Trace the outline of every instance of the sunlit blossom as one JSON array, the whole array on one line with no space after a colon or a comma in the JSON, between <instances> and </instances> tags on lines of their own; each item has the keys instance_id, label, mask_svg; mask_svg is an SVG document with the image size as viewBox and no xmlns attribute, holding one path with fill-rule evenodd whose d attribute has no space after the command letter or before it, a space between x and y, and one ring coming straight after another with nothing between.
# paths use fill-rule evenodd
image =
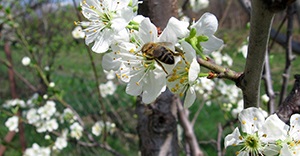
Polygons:
<instances>
[{"instance_id":1,"label":"sunlit blossom","mask_svg":"<svg viewBox=\"0 0 300 156\"><path fill-rule=\"evenodd\" d=\"M185 51L185 60L182 60L176 65L171 74L168 78L168 86L172 92L180 95L181 96L185 96L184 102L184 106L187 107L191 106L194 102L196 98L196 92L194 87L197 82L198 75L200 71L200 66L197 61L196 59L196 55L195 51L191 46L191 45L186 42L182 42L183 51Z\"/></svg>"},{"instance_id":2,"label":"sunlit blossom","mask_svg":"<svg viewBox=\"0 0 300 156\"><path fill-rule=\"evenodd\" d=\"M173 18L170 19L166 27L159 37L158 36L157 28L150 22L149 18L145 18L141 21L139 30L136 34L132 34L133 42L129 43L124 42L119 44L120 51L113 52L106 54L103 58L103 64L104 69L109 70L115 70L118 78L123 82L127 83L126 92L131 95L136 96L142 94L142 101L147 104L153 102L166 88L166 78L167 74L174 65L167 65L162 62L158 62L154 59L149 59L149 56L141 52L142 47L146 44L152 42L152 43L167 42L169 43L168 47L171 51L175 49L175 44L178 40L178 38L186 36L188 32L187 27L188 23L178 21L177 19Z\"/></svg>"},{"instance_id":3,"label":"sunlit blossom","mask_svg":"<svg viewBox=\"0 0 300 156\"><path fill-rule=\"evenodd\" d=\"M121 0L123 1L115 0L84 0L81 2L82 14L90 21L86 22L81 22L75 23L80 25L86 29L83 29L86 35L85 40L86 44L88 45L93 42L94 42L92 49L94 52L101 53L106 52L109 48L114 39L114 35L126 27L129 22L135 14L132 7L129 6L129 0Z\"/></svg>"},{"instance_id":4,"label":"sunlit blossom","mask_svg":"<svg viewBox=\"0 0 300 156\"><path fill-rule=\"evenodd\" d=\"M243 110L239 113L238 117L241 124L241 128L243 132L242 135L237 127L233 132L225 137L225 147L230 146L236 146L238 145L243 147L238 153L238 155L256 155L260 154L269 155L277 155L283 152L289 152L289 147L284 144L288 142L290 144L297 143L297 140L293 136L299 137L299 123L297 120L297 115L292 116L291 121L291 127L290 127L280 120L276 114L271 115L265 119L264 114L263 116L263 111L257 108L252 107ZM298 127L297 131L292 137L290 134L293 134L293 128ZM289 138L291 138L290 141L285 141ZM292 146L290 149L294 149Z\"/></svg>"},{"instance_id":5,"label":"sunlit blossom","mask_svg":"<svg viewBox=\"0 0 300 156\"><path fill-rule=\"evenodd\" d=\"M204 36L208 37L208 40L203 42L198 43L200 44L202 49L201 49L204 54L208 54L219 49L223 46L223 41L220 39L214 36L214 34L217 30L218 26L218 21L214 14L208 13L204 13L198 21L191 25L191 28L195 28L197 33L197 36Z\"/></svg>"}]
</instances>

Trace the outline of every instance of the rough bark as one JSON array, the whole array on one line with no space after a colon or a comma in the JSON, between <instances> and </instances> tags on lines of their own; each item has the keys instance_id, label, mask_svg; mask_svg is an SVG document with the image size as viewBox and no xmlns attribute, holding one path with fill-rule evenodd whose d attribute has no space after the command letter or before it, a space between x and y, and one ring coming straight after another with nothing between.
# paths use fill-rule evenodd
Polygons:
<instances>
[{"instance_id":1,"label":"rough bark","mask_svg":"<svg viewBox=\"0 0 300 156\"><path fill-rule=\"evenodd\" d=\"M289 119L292 115L296 113L300 113L300 75L296 75L294 76L296 80L295 81L293 88L287 97L279 107L277 111L276 112L280 119L284 121L285 123L289 123Z\"/></svg>"},{"instance_id":2,"label":"rough bark","mask_svg":"<svg viewBox=\"0 0 300 156\"><path fill-rule=\"evenodd\" d=\"M161 94L153 104L146 105L141 103L141 99L137 100L140 102L137 105L136 112L138 116L138 124L137 129L140 141L139 140L141 153L144 156L178 156L177 132L177 121L175 116L176 114L176 105L174 101L174 96L171 92L167 90L167 91Z\"/></svg>"}]
</instances>

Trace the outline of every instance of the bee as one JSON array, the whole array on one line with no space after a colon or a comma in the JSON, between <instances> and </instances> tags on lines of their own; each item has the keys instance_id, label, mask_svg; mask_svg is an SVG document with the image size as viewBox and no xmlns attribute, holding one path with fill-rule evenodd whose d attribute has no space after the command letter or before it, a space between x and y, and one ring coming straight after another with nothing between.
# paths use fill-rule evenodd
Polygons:
<instances>
[{"instance_id":1,"label":"bee","mask_svg":"<svg viewBox=\"0 0 300 156\"><path fill-rule=\"evenodd\" d=\"M141 50L148 60L155 60L163 69L166 73L167 74L168 74L166 70L162 64L160 63L164 63L169 65L173 65L175 62L175 57L173 56L183 56L183 54L178 52L178 53L173 52L172 50L166 47L172 43L164 42L159 42L155 43L153 42L149 42L144 45Z\"/></svg>"}]
</instances>

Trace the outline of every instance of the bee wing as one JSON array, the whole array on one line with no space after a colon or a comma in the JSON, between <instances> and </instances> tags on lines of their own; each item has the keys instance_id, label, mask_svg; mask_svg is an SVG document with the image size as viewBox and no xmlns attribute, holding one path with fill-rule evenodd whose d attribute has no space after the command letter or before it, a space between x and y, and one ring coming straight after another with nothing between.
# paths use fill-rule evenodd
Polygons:
<instances>
[{"instance_id":1,"label":"bee wing","mask_svg":"<svg viewBox=\"0 0 300 156\"><path fill-rule=\"evenodd\" d=\"M157 44L161 45L172 51L175 51L175 46L170 42L158 42Z\"/></svg>"},{"instance_id":2,"label":"bee wing","mask_svg":"<svg viewBox=\"0 0 300 156\"><path fill-rule=\"evenodd\" d=\"M160 42L156 43L159 44L163 46L172 47L174 45L170 42Z\"/></svg>"}]
</instances>

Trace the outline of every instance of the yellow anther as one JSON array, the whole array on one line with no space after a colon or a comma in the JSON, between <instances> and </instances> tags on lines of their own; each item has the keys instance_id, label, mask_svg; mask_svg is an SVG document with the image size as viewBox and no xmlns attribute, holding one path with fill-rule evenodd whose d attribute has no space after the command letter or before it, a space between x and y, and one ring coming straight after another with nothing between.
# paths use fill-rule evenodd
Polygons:
<instances>
[{"instance_id":1,"label":"yellow anther","mask_svg":"<svg viewBox=\"0 0 300 156\"><path fill-rule=\"evenodd\" d=\"M242 124L246 124L246 121L244 120L243 119Z\"/></svg>"}]
</instances>

